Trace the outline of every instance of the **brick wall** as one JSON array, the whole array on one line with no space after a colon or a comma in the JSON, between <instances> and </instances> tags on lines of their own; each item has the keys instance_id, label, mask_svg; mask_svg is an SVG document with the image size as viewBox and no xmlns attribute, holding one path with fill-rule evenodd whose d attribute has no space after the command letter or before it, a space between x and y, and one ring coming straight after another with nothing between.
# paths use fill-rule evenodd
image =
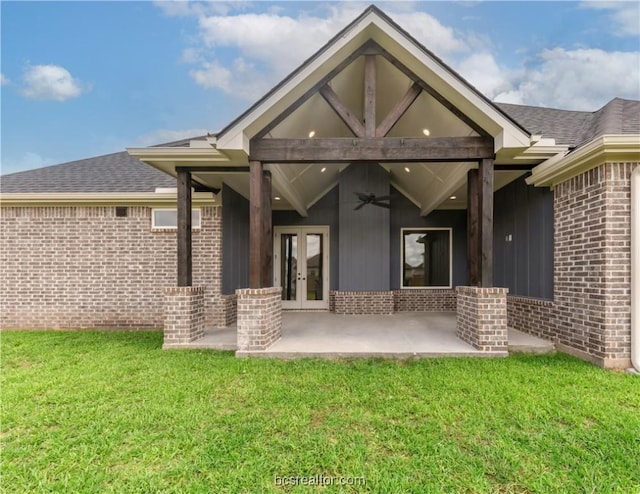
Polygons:
<instances>
[{"instance_id":1,"label":"brick wall","mask_svg":"<svg viewBox=\"0 0 640 494\"><path fill-rule=\"evenodd\" d=\"M443 312L456 311L456 294L454 289L402 289L400 290L394 290L394 310L397 312L409 311L422 312Z\"/></svg>"},{"instance_id":2,"label":"brick wall","mask_svg":"<svg viewBox=\"0 0 640 494\"><path fill-rule=\"evenodd\" d=\"M237 299L237 340L238 356L242 356L243 352L259 350L264 350L281 337L282 315L282 302L281 298L282 290L279 286L255 289L236 289Z\"/></svg>"},{"instance_id":3,"label":"brick wall","mask_svg":"<svg viewBox=\"0 0 640 494\"><path fill-rule=\"evenodd\" d=\"M554 295L557 337L562 349L567 349L600 365L615 367L628 365L630 354L630 176L637 163L606 163L557 185L554 192L555 230L555 262Z\"/></svg>"},{"instance_id":4,"label":"brick wall","mask_svg":"<svg viewBox=\"0 0 640 494\"><path fill-rule=\"evenodd\" d=\"M205 322L205 287L167 287L163 289L164 295L164 335L163 348L179 348L183 345L198 339L204 336Z\"/></svg>"},{"instance_id":5,"label":"brick wall","mask_svg":"<svg viewBox=\"0 0 640 494\"><path fill-rule=\"evenodd\" d=\"M457 298L457 336L477 349L485 351L500 352L507 352L508 347L507 330L507 304L506 300L508 288L485 288L465 286L456 288Z\"/></svg>"},{"instance_id":6,"label":"brick wall","mask_svg":"<svg viewBox=\"0 0 640 494\"><path fill-rule=\"evenodd\" d=\"M507 310L508 326L526 333L545 339L552 341L557 341L557 331L555 317L555 304L551 301L527 297L513 296L507 296Z\"/></svg>"},{"instance_id":7,"label":"brick wall","mask_svg":"<svg viewBox=\"0 0 640 494\"><path fill-rule=\"evenodd\" d=\"M176 285L176 231L151 231L151 208L138 206L127 207L127 217L115 217L115 207L4 207L0 209L0 328L99 328L103 327L158 328L163 327L163 288ZM205 316L207 324L220 324L219 297L221 285L221 212L219 207L202 207L202 229L193 232L193 283L205 287Z\"/></svg>"},{"instance_id":8,"label":"brick wall","mask_svg":"<svg viewBox=\"0 0 640 494\"><path fill-rule=\"evenodd\" d=\"M237 321L237 295L233 294L234 295L222 295L220 299L220 308L218 313L220 317L217 322L216 326L221 327L226 327L231 325Z\"/></svg>"},{"instance_id":9,"label":"brick wall","mask_svg":"<svg viewBox=\"0 0 640 494\"><path fill-rule=\"evenodd\" d=\"M386 315L393 314L394 308L394 298L393 291L333 291L334 305L334 310L336 314L349 314L353 315L364 314L375 314Z\"/></svg>"}]
</instances>

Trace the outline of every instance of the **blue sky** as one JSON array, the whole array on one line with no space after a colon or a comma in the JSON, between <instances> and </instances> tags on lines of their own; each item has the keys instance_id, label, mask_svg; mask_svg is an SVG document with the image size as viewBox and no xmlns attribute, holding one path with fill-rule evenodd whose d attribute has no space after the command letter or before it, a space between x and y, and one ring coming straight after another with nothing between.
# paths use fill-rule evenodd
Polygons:
<instances>
[{"instance_id":1,"label":"blue sky","mask_svg":"<svg viewBox=\"0 0 640 494\"><path fill-rule=\"evenodd\" d=\"M368 3L352 2L57 2L1 1L1 170L3 174L119 151L126 147L157 144L221 129L364 10ZM377 2L392 18L489 97L499 101L580 110L595 110L615 96L640 100L640 4L636 2L465 2Z\"/></svg>"}]
</instances>

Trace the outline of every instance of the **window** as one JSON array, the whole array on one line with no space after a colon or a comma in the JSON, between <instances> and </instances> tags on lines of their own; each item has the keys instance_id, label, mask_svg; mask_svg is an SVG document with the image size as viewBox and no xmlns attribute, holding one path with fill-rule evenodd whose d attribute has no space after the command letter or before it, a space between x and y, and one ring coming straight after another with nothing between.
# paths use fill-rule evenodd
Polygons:
<instances>
[{"instance_id":1,"label":"window","mask_svg":"<svg viewBox=\"0 0 640 494\"><path fill-rule=\"evenodd\" d=\"M152 229L177 229L177 209L152 209ZM192 228L197 229L201 228L201 213L200 209L192 209Z\"/></svg>"},{"instance_id":2,"label":"window","mask_svg":"<svg viewBox=\"0 0 640 494\"><path fill-rule=\"evenodd\" d=\"M401 230L402 254L402 288L450 288L452 267L451 244L452 230L448 228L420 228L412 229L406 228Z\"/></svg>"}]
</instances>

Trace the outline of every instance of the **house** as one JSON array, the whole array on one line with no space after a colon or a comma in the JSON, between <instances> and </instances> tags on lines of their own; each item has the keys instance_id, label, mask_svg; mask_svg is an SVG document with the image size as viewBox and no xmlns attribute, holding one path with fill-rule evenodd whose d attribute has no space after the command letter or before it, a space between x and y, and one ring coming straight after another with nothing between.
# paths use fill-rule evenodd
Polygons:
<instances>
[{"instance_id":1,"label":"house","mask_svg":"<svg viewBox=\"0 0 640 494\"><path fill-rule=\"evenodd\" d=\"M237 324L239 350L264 349L279 337L282 310L324 310L347 314L391 314L398 311L457 311L458 336L480 350L504 350L507 325L556 342L559 349L606 367L628 367L639 338L631 339L640 318L632 298L631 233L640 229L632 224L631 183L640 181L640 101L615 99L593 113L493 103L373 5L242 115L216 134L3 176L1 185L2 223L1 326L34 328L165 327L165 347L178 347L202 336L204 327Z\"/></svg>"}]
</instances>

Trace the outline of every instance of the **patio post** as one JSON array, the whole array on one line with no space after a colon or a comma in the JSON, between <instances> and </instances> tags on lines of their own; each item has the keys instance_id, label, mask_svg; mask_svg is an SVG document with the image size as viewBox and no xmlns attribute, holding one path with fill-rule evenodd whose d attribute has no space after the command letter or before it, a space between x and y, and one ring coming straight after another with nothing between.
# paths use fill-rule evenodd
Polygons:
<instances>
[{"instance_id":1,"label":"patio post","mask_svg":"<svg viewBox=\"0 0 640 494\"><path fill-rule=\"evenodd\" d=\"M263 165L261 161L250 161L249 165L250 169L250 234L249 257L249 288L263 288L262 270L265 242L263 224L264 195L265 181L263 177Z\"/></svg>"},{"instance_id":2,"label":"patio post","mask_svg":"<svg viewBox=\"0 0 640 494\"><path fill-rule=\"evenodd\" d=\"M192 286L192 205L191 174L189 170L176 168L177 176L177 285L180 287Z\"/></svg>"},{"instance_id":3,"label":"patio post","mask_svg":"<svg viewBox=\"0 0 640 494\"><path fill-rule=\"evenodd\" d=\"M480 284L481 287L493 287L493 237L494 173L494 159L483 159L480 161L479 174L479 180L481 220L481 231L480 229L481 247Z\"/></svg>"},{"instance_id":4,"label":"patio post","mask_svg":"<svg viewBox=\"0 0 640 494\"><path fill-rule=\"evenodd\" d=\"M468 171L467 178L467 272L468 284L471 286L479 286L479 261L481 256L481 252L479 240L479 211L480 207L479 202L478 179L479 175L477 167Z\"/></svg>"}]
</instances>

